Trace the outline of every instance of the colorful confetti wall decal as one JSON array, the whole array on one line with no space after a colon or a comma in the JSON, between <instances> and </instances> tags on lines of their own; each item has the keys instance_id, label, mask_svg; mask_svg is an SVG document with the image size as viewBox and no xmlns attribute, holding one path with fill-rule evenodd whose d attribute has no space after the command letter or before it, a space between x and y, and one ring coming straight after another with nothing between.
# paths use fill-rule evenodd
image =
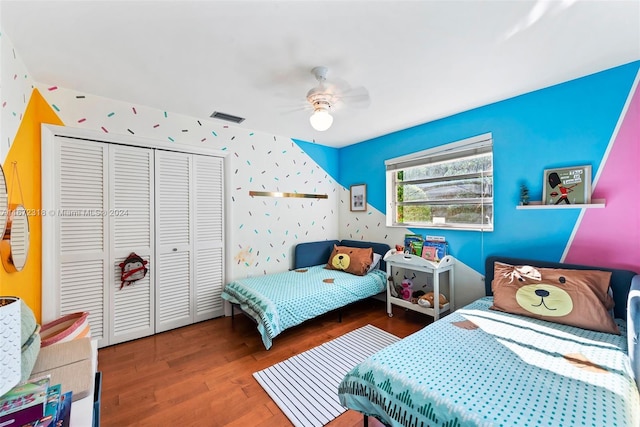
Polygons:
<instances>
[{"instance_id":1,"label":"colorful confetti wall decal","mask_svg":"<svg viewBox=\"0 0 640 427\"><path fill-rule=\"evenodd\" d=\"M226 187L227 219L228 229L233 231L226 236L226 247L241 248L227 255L231 260L226 276L228 280L254 275L283 271L292 267L290 254L295 244L304 241L332 239L338 237L337 203L336 190L338 184L325 173L318 174L318 165L302 150L290 148L297 146L291 139L217 124L211 120L191 117L78 92L62 87L46 92L45 98L51 106L56 105L61 119L78 127L106 132L112 135L125 134L183 145L204 145L228 153L228 145L233 144L233 154L226 156L227 180ZM264 203L265 198L249 196L248 188L273 191L279 193L327 195L325 200L310 199L301 197L289 198L287 204Z\"/></svg>"}]
</instances>

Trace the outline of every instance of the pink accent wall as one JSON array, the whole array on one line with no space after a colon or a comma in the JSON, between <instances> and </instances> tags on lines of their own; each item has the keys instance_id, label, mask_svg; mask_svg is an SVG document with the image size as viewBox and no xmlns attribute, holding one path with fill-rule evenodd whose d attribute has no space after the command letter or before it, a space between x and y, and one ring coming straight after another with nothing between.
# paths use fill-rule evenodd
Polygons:
<instances>
[{"instance_id":1,"label":"pink accent wall","mask_svg":"<svg viewBox=\"0 0 640 427\"><path fill-rule=\"evenodd\" d=\"M608 157L592 193L592 199L607 199L605 208L584 209L584 214L565 258L564 262L629 269L640 273L640 85L633 87L634 93L623 118ZM623 245L619 242L628 242Z\"/></svg>"}]
</instances>

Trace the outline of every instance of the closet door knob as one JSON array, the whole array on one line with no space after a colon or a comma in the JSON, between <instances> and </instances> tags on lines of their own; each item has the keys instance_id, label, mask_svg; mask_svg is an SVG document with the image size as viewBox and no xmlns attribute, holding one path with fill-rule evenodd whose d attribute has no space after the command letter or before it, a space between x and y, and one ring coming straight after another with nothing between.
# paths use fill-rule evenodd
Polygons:
<instances>
[{"instance_id":1,"label":"closet door knob","mask_svg":"<svg viewBox=\"0 0 640 427\"><path fill-rule=\"evenodd\" d=\"M173 252L177 251L177 248L173 248L172 251L175 251Z\"/></svg>"}]
</instances>

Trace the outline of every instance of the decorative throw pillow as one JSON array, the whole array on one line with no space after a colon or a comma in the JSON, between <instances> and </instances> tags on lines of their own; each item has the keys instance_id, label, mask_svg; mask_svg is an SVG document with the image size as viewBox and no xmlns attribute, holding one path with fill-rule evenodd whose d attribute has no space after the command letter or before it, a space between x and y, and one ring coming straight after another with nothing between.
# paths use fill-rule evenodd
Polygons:
<instances>
[{"instance_id":1,"label":"decorative throw pillow","mask_svg":"<svg viewBox=\"0 0 640 427\"><path fill-rule=\"evenodd\" d=\"M373 260L373 252L372 248L357 248L342 246L338 246L334 244L334 248L328 261L326 268L336 270L341 270L356 275L362 276L366 274Z\"/></svg>"},{"instance_id":2,"label":"decorative throw pillow","mask_svg":"<svg viewBox=\"0 0 640 427\"><path fill-rule=\"evenodd\" d=\"M368 273L378 268L379 268L381 257L382 259L382 255L379 254L374 252L373 255L373 260L367 271L367 273Z\"/></svg>"},{"instance_id":3,"label":"decorative throw pillow","mask_svg":"<svg viewBox=\"0 0 640 427\"><path fill-rule=\"evenodd\" d=\"M494 265L494 278L492 285L494 299L492 309L531 317L597 331L615 334L620 334L619 330L608 310L614 303L608 291L611 272L595 270L581 270L542 268L527 266L515 266L497 262Z\"/></svg>"}]
</instances>

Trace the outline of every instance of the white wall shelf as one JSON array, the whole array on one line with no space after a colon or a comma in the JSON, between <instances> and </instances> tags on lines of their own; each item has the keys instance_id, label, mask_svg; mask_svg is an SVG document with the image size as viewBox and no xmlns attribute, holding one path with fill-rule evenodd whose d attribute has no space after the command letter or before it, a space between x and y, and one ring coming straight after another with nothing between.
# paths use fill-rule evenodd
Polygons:
<instances>
[{"instance_id":1,"label":"white wall shelf","mask_svg":"<svg viewBox=\"0 0 640 427\"><path fill-rule=\"evenodd\" d=\"M544 204L540 201L534 201L527 205L519 205L515 208L521 210L534 209L567 209L590 208L605 208L605 199L594 199L591 203L587 204L568 204L552 205Z\"/></svg>"}]
</instances>

